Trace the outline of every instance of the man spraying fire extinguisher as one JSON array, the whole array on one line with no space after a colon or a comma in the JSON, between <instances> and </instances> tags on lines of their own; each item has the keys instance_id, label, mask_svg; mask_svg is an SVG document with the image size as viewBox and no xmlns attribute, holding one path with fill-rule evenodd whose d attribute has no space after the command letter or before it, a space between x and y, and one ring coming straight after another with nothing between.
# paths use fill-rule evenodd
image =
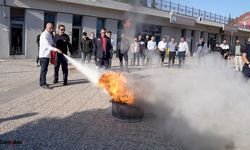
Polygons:
<instances>
[{"instance_id":1,"label":"man spraying fire extinguisher","mask_svg":"<svg viewBox=\"0 0 250 150\"><path fill-rule=\"evenodd\" d=\"M59 49L52 46L54 42L53 41L52 34L51 34L53 30L53 24L51 23L47 23L44 32L43 31L40 37L40 40L39 55L41 69L40 72L40 86L45 89L51 89L46 82L46 77L48 69L49 61L51 57L51 51L55 51L59 53L63 53Z\"/></svg>"}]
</instances>

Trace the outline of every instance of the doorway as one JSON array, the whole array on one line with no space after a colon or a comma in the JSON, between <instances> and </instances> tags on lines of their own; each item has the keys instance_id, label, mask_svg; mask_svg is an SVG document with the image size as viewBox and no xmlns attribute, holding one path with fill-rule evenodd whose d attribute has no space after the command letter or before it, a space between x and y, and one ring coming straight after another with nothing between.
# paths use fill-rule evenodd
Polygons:
<instances>
[{"instance_id":1,"label":"doorway","mask_svg":"<svg viewBox=\"0 0 250 150\"><path fill-rule=\"evenodd\" d=\"M24 26L22 22L11 22L11 44L10 55L23 55L25 54L24 49Z\"/></svg>"},{"instance_id":2,"label":"doorway","mask_svg":"<svg viewBox=\"0 0 250 150\"><path fill-rule=\"evenodd\" d=\"M82 37L81 32L81 28L79 27L73 27L72 32L72 57L78 57L76 58L80 57L81 47L80 48L81 35Z\"/></svg>"}]
</instances>

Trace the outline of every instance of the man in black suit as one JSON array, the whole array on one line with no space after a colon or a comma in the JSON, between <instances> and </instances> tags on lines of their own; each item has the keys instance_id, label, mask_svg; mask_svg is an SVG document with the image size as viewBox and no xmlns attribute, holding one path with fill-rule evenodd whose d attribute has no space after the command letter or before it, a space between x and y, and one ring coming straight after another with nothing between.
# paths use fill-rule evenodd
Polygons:
<instances>
[{"instance_id":1,"label":"man in black suit","mask_svg":"<svg viewBox=\"0 0 250 150\"><path fill-rule=\"evenodd\" d=\"M112 50L112 46L110 38L109 38L105 35L106 33L106 29L102 28L100 34L101 36L96 38L94 44L94 48L93 55L96 56L97 60L97 64L99 68L104 67L106 68L104 69L108 69L110 56L110 51Z\"/></svg>"}]
</instances>

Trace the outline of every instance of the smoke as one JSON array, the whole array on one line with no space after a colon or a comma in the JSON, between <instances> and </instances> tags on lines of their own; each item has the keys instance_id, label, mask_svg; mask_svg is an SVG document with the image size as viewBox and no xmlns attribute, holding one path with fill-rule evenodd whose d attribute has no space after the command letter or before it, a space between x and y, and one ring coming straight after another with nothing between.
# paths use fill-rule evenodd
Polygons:
<instances>
[{"instance_id":1,"label":"smoke","mask_svg":"<svg viewBox=\"0 0 250 150\"><path fill-rule=\"evenodd\" d=\"M237 72L233 69L232 64L222 61L220 57L216 55L211 55L198 60L193 58L188 60L192 62L186 65L184 69L175 69L159 68L143 71L143 76L147 76L143 80L142 90L138 93L148 93L144 98L146 101L154 106L154 111L164 122L163 128L167 133L172 135L176 140L180 140L187 149L192 150L218 150L231 149L244 150L249 149L250 145L249 141L250 137L250 130L248 126L250 122L250 95L249 93L250 87L243 78L241 73ZM138 85L134 88L138 89Z\"/></svg>"}]
</instances>

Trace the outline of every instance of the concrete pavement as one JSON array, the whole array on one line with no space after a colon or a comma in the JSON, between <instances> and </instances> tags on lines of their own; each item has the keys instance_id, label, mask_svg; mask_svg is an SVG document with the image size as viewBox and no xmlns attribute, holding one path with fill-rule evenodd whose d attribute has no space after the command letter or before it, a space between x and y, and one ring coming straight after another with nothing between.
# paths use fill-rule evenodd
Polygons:
<instances>
[{"instance_id":1,"label":"concrete pavement","mask_svg":"<svg viewBox=\"0 0 250 150\"><path fill-rule=\"evenodd\" d=\"M35 66L35 60L23 59L21 60L6 60L0 62L0 81L1 85L0 90L0 140L4 141L9 140L13 140L22 141L22 144L12 145L1 144L0 149L56 149L91 149L95 150L100 149L151 149L174 150L184 150L183 146L169 135L165 134L159 126L163 122L150 112L145 112L145 116L142 122L132 123L126 123L118 121L111 115L111 107L110 98L101 90L92 85L84 76L76 71L73 66L69 66L69 86L62 86L62 82L54 85L52 90L43 89L38 86L39 68ZM53 79L53 66L50 65L47 77L48 83L52 83ZM143 74L143 68L138 67L130 72L135 75ZM117 59L113 62L117 65Z\"/></svg>"}]
</instances>

